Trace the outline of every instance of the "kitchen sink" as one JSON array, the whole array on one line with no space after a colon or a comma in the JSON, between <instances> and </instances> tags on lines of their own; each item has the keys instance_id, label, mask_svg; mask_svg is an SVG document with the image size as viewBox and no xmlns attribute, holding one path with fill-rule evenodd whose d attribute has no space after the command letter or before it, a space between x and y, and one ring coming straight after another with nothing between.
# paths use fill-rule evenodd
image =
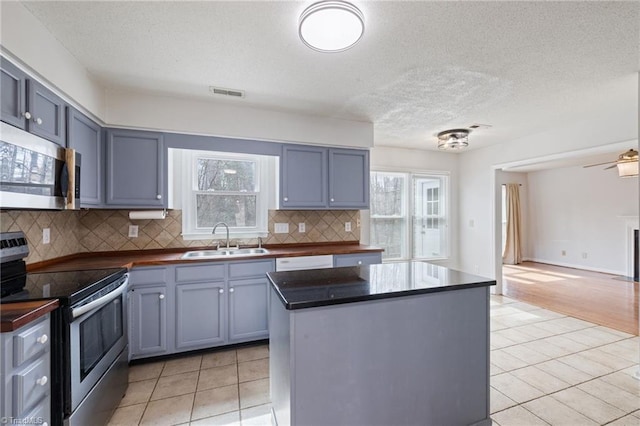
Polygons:
<instances>
[{"instance_id":1,"label":"kitchen sink","mask_svg":"<svg viewBox=\"0 0 640 426\"><path fill-rule=\"evenodd\" d=\"M242 256L259 255L268 254L269 250L262 248L233 248L227 249L191 251L186 253L180 258L194 260L214 258Z\"/></svg>"}]
</instances>

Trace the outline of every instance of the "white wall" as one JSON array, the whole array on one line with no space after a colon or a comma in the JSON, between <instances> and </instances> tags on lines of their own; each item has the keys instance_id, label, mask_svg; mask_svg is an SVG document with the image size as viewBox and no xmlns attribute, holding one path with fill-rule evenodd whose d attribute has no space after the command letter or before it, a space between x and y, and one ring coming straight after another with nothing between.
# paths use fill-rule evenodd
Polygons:
<instances>
[{"instance_id":1,"label":"white wall","mask_svg":"<svg viewBox=\"0 0 640 426\"><path fill-rule=\"evenodd\" d=\"M572 167L532 172L528 173L529 197L529 235L532 250L529 257L533 260L541 262L622 275L627 275L627 219L638 216L638 178L618 178L616 170L603 170L604 167L583 168L579 167ZM567 255L560 254L564 250ZM587 257L583 258L583 252Z\"/></svg>"},{"instance_id":2,"label":"white wall","mask_svg":"<svg viewBox=\"0 0 640 426\"><path fill-rule=\"evenodd\" d=\"M385 147L374 147L370 152L370 170L381 171L422 172L448 172L450 178L449 182L451 195L449 207L451 220L449 228L450 234L450 253L449 260L437 263L457 269L459 260L458 251L458 215L458 198L457 194L459 189L458 158L457 154L435 151L431 151ZM369 244L369 210L361 212L362 229L361 234L361 241L365 244Z\"/></svg>"},{"instance_id":3,"label":"white wall","mask_svg":"<svg viewBox=\"0 0 640 426\"><path fill-rule=\"evenodd\" d=\"M103 119L105 112L105 97L104 90L66 48L59 43L52 35L19 1L1 1L0 6L0 41L3 53L13 61L20 60L17 64L31 74L36 76L69 102L99 120Z\"/></svg>"},{"instance_id":4,"label":"white wall","mask_svg":"<svg viewBox=\"0 0 640 426\"><path fill-rule=\"evenodd\" d=\"M233 105L214 100L208 101L147 94L147 93L115 91L109 90L107 94L107 107L106 122L113 126L136 127L188 133L284 142L359 147L367 148L373 146L373 124L369 122L361 122L253 108L241 105L241 101L237 101L238 105Z\"/></svg>"},{"instance_id":5,"label":"white wall","mask_svg":"<svg viewBox=\"0 0 640 426\"><path fill-rule=\"evenodd\" d=\"M603 103L579 120L566 123L519 139L512 142L469 151L460 154L459 173L460 180L459 193L460 228L459 265L462 270L490 277L495 277L500 284L501 269L498 260L500 251L496 244L500 239L500 233L495 224L496 212L500 211L496 201L500 193L500 185L496 181L496 171L504 164L542 157L626 141L637 145L638 133L638 75L635 74L626 79L627 93L624 99L607 104ZM502 291L500 285L495 290ZM475 226L470 226L471 220Z\"/></svg>"}]
</instances>

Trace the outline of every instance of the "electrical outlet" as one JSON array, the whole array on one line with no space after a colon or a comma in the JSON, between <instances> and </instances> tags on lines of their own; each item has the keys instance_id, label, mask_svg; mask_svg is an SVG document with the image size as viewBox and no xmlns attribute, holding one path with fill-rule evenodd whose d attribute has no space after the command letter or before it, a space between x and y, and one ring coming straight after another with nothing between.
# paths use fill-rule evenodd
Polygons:
<instances>
[{"instance_id":1,"label":"electrical outlet","mask_svg":"<svg viewBox=\"0 0 640 426\"><path fill-rule=\"evenodd\" d=\"M275 223L274 226L274 233L289 233L289 224L287 223Z\"/></svg>"},{"instance_id":2,"label":"electrical outlet","mask_svg":"<svg viewBox=\"0 0 640 426\"><path fill-rule=\"evenodd\" d=\"M587 259L588 255L586 252L583 252L582 254L582 258L585 259Z\"/></svg>"},{"instance_id":3,"label":"electrical outlet","mask_svg":"<svg viewBox=\"0 0 640 426\"><path fill-rule=\"evenodd\" d=\"M469 227L472 228L474 227L475 223L473 219L472 219L470 220L469 221Z\"/></svg>"},{"instance_id":4,"label":"electrical outlet","mask_svg":"<svg viewBox=\"0 0 640 426\"><path fill-rule=\"evenodd\" d=\"M359 228L360 228L361 225L360 218L357 218L356 221L356 227Z\"/></svg>"},{"instance_id":5,"label":"electrical outlet","mask_svg":"<svg viewBox=\"0 0 640 426\"><path fill-rule=\"evenodd\" d=\"M129 225L128 236L131 238L137 238L138 236L138 225Z\"/></svg>"},{"instance_id":6,"label":"electrical outlet","mask_svg":"<svg viewBox=\"0 0 640 426\"><path fill-rule=\"evenodd\" d=\"M566 251L564 250L562 250L561 253L562 256L566 256Z\"/></svg>"},{"instance_id":7,"label":"electrical outlet","mask_svg":"<svg viewBox=\"0 0 640 426\"><path fill-rule=\"evenodd\" d=\"M42 236L43 244L49 244L50 242L50 228L43 228L43 232Z\"/></svg>"},{"instance_id":8,"label":"electrical outlet","mask_svg":"<svg viewBox=\"0 0 640 426\"><path fill-rule=\"evenodd\" d=\"M302 222L298 224L298 231L301 233L305 233L306 231L306 224L303 222Z\"/></svg>"},{"instance_id":9,"label":"electrical outlet","mask_svg":"<svg viewBox=\"0 0 640 426\"><path fill-rule=\"evenodd\" d=\"M352 228L351 226L351 222L345 222L345 232L351 232Z\"/></svg>"}]
</instances>

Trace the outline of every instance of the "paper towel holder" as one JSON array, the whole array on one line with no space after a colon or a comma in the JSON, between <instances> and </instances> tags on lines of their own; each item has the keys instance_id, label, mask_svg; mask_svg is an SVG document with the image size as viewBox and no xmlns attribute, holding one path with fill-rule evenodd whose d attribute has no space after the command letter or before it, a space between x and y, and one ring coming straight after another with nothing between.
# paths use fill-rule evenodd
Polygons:
<instances>
[{"instance_id":1,"label":"paper towel holder","mask_svg":"<svg viewBox=\"0 0 640 426\"><path fill-rule=\"evenodd\" d=\"M149 210L129 211L129 220L160 220L165 219L168 213L166 209L161 210Z\"/></svg>"}]
</instances>

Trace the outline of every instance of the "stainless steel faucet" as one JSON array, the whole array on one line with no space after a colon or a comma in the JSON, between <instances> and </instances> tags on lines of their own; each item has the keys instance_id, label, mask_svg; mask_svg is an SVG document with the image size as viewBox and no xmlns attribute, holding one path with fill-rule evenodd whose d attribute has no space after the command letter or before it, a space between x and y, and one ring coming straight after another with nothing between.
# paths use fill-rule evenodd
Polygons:
<instances>
[{"instance_id":1,"label":"stainless steel faucet","mask_svg":"<svg viewBox=\"0 0 640 426\"><path fill-rule=\"evenodd\" d=\"M258 248L262 248L262 238L260 237L258 237Z\"/></svg>"},{"instance_id":2,"label":"stainless steel faucet","mask_svg":"<svg viewBox=\"0 0 640 426\"><path fill-rule=\"evenodd\" d=\"M226 248L229 249L230 247L229 232L229 228L227 224L223 222L219 222L215 224L212 231L212 235L214 235L216 230L219 225L223 225L226 229ZM218 250L220 247L218 242L218 244Z\"/></svg>"}]
</instances>

